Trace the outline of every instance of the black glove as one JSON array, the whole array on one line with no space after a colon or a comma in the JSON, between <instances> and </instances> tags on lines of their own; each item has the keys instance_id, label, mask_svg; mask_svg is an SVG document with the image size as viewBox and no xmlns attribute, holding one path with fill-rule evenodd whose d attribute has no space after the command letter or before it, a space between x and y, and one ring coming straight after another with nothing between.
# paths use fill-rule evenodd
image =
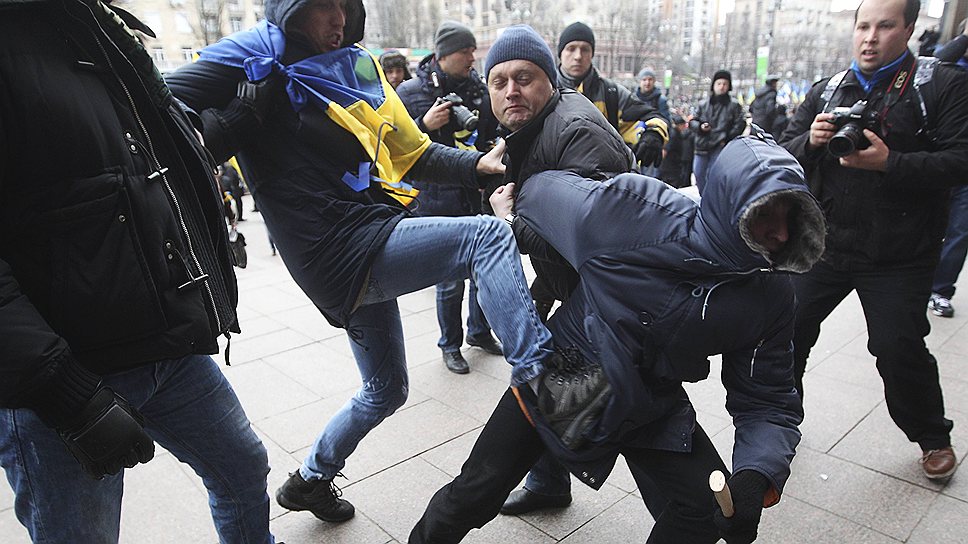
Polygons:
<instances>
[{"instance_id":1,"label":"black glove","mask_svg":"<svg viewBox=\"0 0 968 544\"><path fill-rule=\"evenodd\" d=\"M283 99L288 99L285 89L285 78L277 73L273 73L259 81L253 82L245 80L240 82L238 86L237 95L241 102L250 108L262 122L274 113L277 108L283 103Z\"/></svg>"},{"instance_id":2,"label":"black glove","mask_svg":"<svg viewBox=\"0 0 968 544\"><path fill-rule=\"evenodd\" d=\"M635 146L634 152L636 159L640 162L643 167L652 166L657 167L661 165L662 159L663 140L661 136L656 132L652 130L647 130L641 133L639 142Z\"/></svg>"},{"instance_id":3,"label":"black glove","mask_svg":"<svg viewBox=\"0 0 968 544\"><path fill-rule=\"evenodd\" d=\"M57 431L69 450L86 471L96 479L100 479L105 475L118 473L123 467L131 468L139 463L147 463L154 456L154 443L143 429L143 418L126 400L106 387L101 387L81 410L78 416L63 428L58 428Z\"/></svg>"},{"instance_id":4,"label":"black glove","mask_svg":"<svg viewBox=\"0 0 968 544\"><path fill-rule=\"evenodd\" d=\"M733 501L735 513L731 518L724 517L722 510L718 506L714 514L714 521L719 531L719 536L728 544L747 544L756 540L757 530L763 508L764 497L771 484L762 474L753 470L744 470L735 474L727 481Z\"/></svg>"}]
</instances>

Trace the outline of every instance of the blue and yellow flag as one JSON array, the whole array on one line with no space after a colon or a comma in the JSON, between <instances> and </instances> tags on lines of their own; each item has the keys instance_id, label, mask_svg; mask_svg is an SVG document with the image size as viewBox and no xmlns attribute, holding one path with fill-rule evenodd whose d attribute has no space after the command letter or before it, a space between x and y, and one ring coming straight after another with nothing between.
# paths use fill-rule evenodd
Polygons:
<instances>
[{"instance_id":1,"label":"blue and yellow flag","mask_svg":"<svg viewBox=\"0 0 968 544\"><path fill-rule=\"evenodd\" d=\"M299 112L309 104L318 107L336 123L355 136L373 163L361 163L358 170L344 174L343 181L358 191L366 189L371 179L382 184L403 204L408 204L417 193L416 189L402 182L402 178L430 145L429 137L419 129L386 79L376 58L363 48L355 45L310 57L289 65L280 63L285 47L285 36L277 26L263 20L252 29L231 35L200 51L200 59L243 69L250 82L262 80L273 72L278 72L287 78L286 89L294 110Z\"/></svg>"}]
</instances>

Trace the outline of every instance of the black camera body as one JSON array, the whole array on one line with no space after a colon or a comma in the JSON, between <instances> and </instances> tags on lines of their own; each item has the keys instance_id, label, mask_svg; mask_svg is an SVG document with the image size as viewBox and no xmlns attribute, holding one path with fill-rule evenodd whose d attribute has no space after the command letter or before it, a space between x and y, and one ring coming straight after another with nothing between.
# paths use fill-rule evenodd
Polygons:
<instances>
[{"instance_id":1,"label":"black camera body","mask_svg":"<svg viewBox=\"0 0 968 544\"><path fill-rule=\"evenodd\" d=\"M477 115L463 104L463 100L456 93L452 92L439 98L440 102L446 101L451 103L451 114L458 127L469 132L475 130L479 119Z\"/></svg>"},{"instance_id":2,"label":"black camera body","mask_svg":"<svg viewBox=\"0 0 968 544\"><path fill-rule=\"evenodd\" d=\"M827 145L828 151L835 157L844 157L856 151L865 149L870 146L870 141L862 134L865 128L878 133L880 121L878 112L868 107L868 100L859 100L853 106L834 108L830 113L835 116L830 122L839 128Z\"/></svg>"}]
</instances>

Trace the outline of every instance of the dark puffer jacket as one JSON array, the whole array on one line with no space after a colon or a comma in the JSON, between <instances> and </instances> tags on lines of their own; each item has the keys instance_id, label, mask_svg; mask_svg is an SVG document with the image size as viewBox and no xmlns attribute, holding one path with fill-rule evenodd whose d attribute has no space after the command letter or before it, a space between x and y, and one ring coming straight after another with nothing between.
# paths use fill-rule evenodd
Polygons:
<instances>
[{"instance_id":1,"label":"dark puffer jacket","mask_svg":"<svg viewBox=\"0 0 968 544\"><path fill-rule=\"evenodd\" d=\"M515 181L519 192L533 174L548 170L565 170L592 179L603 180L631 170L633 162L632 153L616 131L584 96L570 89L556 92L542 111L524 126L506 137L506 172L503 179L494 179L485 190L484 207L488 213L493 213L486 198L500 185ZM531 260L538 277L545 281L558 300L566 300L577 283L577 275L569 264L551 261L538 255L532 255ZM514 223L514 233L522 253L530 253L529 248L536 244L533 232Z\"/></svg>"},{"instance_id":2,"label":"dark puffer jacket","mask_svg":"<svg viewBox=\"0 0 968 544\"><path fill-rule=\"evenodd\" d=\"M217 335L237 330L235 310L237 295L213 169L185 114L152 70L149 55L133 40L115 43L102 29L112 24L99 3L75 0L0 1L0 133L0 386L0 405L38 408L56 402L54 392L79 366L99 374L121 371L151 362L198 353L217 353ZM127 32L114 24L112 35Z\"/></svg>"},{"instance_id":3,"label":"dark puffer jacket","mask_svg":"<svg viewBox=\"0 0 968 544\"><path fill-rule=\"evenodd\" d=\"M448 123L436 130L430 131L423 124L423 117L441 96L454 92L461 98L465 107L478 113L477 136L474 144L477 149L487 152L497 135L498 123L491 109L487 88L473 67L468 78L460 79L449 76L440 69L434 55L429 55L420 62L414 78L401 84L396 91L411 116L417 124L433 141L449 147L458 147L458 141L454 134L461 131L452 116ZM480 192L476 189L453 184L427 183L414 180L414 186L420 190L416 207L410 205L418 215L441 215L448 216L471 215L481 213Z\"/></svg>"},{"instance_id":4,"label":"dark puffer jacket","mask_svg":"<svg viewBox=\"0 0 968 544\"><path fill-rule=\"evenodd\" d=\"M312 104L295 113L282 86L277 89L277 109L264 122L236 96L238 84L247 78L242 69L204 60L182 67L167 78L173 93L201 115L206 145L219 161L235 154L283 260L295 281L334 326L342 326L356 307L371 266L396 224L408 213L376 183L357 193L341 180L345 173L358 171L360 163L372 160L355 136L332 121L321 109ZM476 166L481 153L452 149L433 142L407 173L408 178L477 186ZM314 50L287 33L294 16L312 0L267 0L266 17L287 35L282 63L287 65L315 55ZM348 0L344 47L361 38L365 14L360 0Z\"/></svg>"},{"instance_id":5,"label":"dark puffer jacket","mask_svg":"<svg viewBox=\"0 0 968 544\"><path fill-rule=\"evenodd\" d=\"M803 181L803 172L794 159L774 142L743 138L729 144L713 168L701 205L660 181L635 174L624 174L603 183L560 172L545 172L530 178L516 200L519 216L581 273L581 283L570 299L548 322L558 347L576 347L587 360L602 363L614 393L587 445L573 452L562 445L533 409L543 440L580 480L596 488L602 485L623 446L690 452L695 413L681 384L706 379L710 371L709 356L722 354L722 380L727 392L726 405L736 427L733 472L749 469L762 473L779 494L790 473L789 466L800 438L801 402L794 387L792 341L795 304L792 282L782 271L803 272L811 267L823 250L824 221L819 208ZM769 258L755 249L748 227L758 208L781 195L793 202L791 238L780 254ZM568 194L548 207L546 194Z\"/></svg>"},{"instance_id":6,"label":"dark puffer jacket","mask_svg":"<svg viewBox=\"0 0 968 544\"><path fill-rule=\"evenodd\" d=\"M695 154L703 155L721 148L744 132L746 126L742 108L738 102L727 94L718 96L711 96L699 106L694 117L690 122L690 128L695 132ZM701 132L700 127L704 121L711 126L711 132Z\"/></svg>"},{"instance_id":7,"label":"dark puffer jacket","mask_svg":"<svg viewBox=\"0 0 968 544\"><path fill-rule=\"evenodd\" d=\"M919 87L928 114L926 131L922 131L919 101L911 88L889 112L885 124L891 129L884 139L890 151L885 172L846 168L824 148L808 150L809 128L816 115L824 110L825 102L821 97L829 78L820 81L811 89L780 141L803 165L811 189L821 203L829 224L825 261L838 268L855 267L875 267L887 264L908 263L930 264L937 261L947 221L947 211L950 189L953 185L968 183L968 74L956 67L938 64L918 70ZM868 96L873 107L880 111L889 80L875 87L869 97L850 70L827 107L849 106Z\"/></svg>"}]
</instances>

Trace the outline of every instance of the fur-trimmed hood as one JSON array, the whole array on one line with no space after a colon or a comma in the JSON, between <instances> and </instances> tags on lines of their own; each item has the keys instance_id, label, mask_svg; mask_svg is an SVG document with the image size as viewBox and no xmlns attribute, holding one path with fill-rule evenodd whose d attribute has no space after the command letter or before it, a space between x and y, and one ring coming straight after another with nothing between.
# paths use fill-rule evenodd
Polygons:
<instances>
[{"instance_id":1,"label":"fur-trimmed hood","mask_svg":"<svg viewBox=\"0 0 968 544\"><path fill-rule=\"evenodd\" d=\"M826 230L826 223L820 207L805 185L803 171L796 159L770 138L743 137L735 140L727 145L712 168L700 205L700 223L722 259L730 263L732 269L741 269L769 267L777 270L801 273L810 269L823 253ZM784 248L773 254L754 242L750 234L750 223L757 209L777 198L787 198L792 204L789 216L789 239Z\"/></svg>"}]
</instances>

